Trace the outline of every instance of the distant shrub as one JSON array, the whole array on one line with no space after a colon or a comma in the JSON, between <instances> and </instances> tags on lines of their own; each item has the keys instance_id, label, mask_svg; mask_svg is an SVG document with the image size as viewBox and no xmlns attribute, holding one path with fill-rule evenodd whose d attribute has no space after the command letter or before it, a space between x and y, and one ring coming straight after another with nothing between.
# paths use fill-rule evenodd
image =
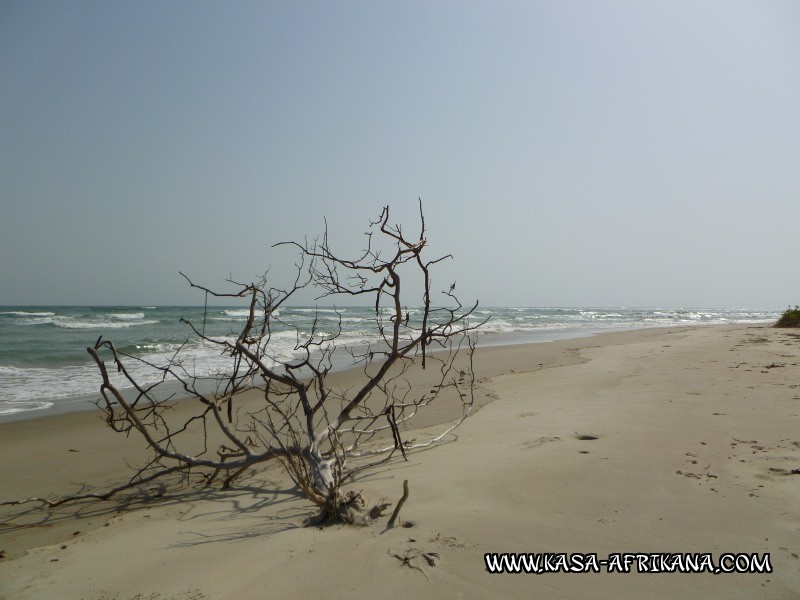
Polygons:
<instances>
[{"instance_id":1,"label":"distant shrub","mask_svg":"<svg viewBox=\"0 0 800 600\"><path fill-rule=\"evenodd\" d=\"M777 327L800 327L800 306L796 305L794 308L789 307L782 315L775 325Z\"/></svg>"}]
</instances>

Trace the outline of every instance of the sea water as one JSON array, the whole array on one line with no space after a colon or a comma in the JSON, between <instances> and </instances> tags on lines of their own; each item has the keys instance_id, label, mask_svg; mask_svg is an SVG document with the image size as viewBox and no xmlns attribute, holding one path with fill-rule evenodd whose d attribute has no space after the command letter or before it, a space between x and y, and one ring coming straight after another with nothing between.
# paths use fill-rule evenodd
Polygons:
<instances>
[{"instance_id":1,"label":"sea water","mask_svg":"<svg viewBox=\"0 0 800 600\"><path fill-rule=\"evenodd\" d=\"M249 310L241 307L110 306L94 307L16 307L0 307L0 418L34 416L56 409L69 410L91 407L90 401L99 397L100 375L86 348L94 345L98 337L113 341L118 350L157 365L165 365L180 348L184 367L195 377L209 377L225 372L230 366L230 357L223 356L218 345L202 342L181 319L187 320L208 336L221 340L234 340L246 322ZM597 332L649 327L735 323L765 323L777 320L781 310L633 308L570 308L480 307L473 316L472 324L489 319L480 328L479 345L537 342L590 335ZM359 348L377 340L374 309L366 307L280 307L272 323L269 350L272 361L289 361L299 357L298 346L314 328L318 340L341 331L335 342L337 347ZM153 383L157 378L157 372L136 360L125 364L142 383ZM413 327L421 312L418 308L406 308ZM115 383L123 383L116 375Z\"/></svg>"}]
</instances>

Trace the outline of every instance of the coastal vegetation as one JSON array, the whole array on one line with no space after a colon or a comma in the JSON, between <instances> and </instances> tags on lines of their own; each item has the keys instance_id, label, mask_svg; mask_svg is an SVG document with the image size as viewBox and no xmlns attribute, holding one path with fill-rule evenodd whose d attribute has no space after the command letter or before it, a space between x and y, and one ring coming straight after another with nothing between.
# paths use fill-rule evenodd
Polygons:
<instances>
[{"instance_id":1,"label":"coastal vegetation","mask_svg":"<svg viewBox=\"0 0 800 600\"><path fill-rule=\"evenodd\" d=\"M776 327L785 328L789 328L800 327L800 306L795 304L794 308L790 307L784 312L775 325Z\"/></svg>"},{"instance_id":2,"label":"coastal vegetation","mask_svg":"<svg viewBox=\"0 0 800 600\"><path fill-rule=\"evenodd\" d=\"M244 326L229 336L212 336L205 331L206 311L202 323L184 320L190 339L213 348L229 359L228 368L211 378L196 376L190 359L179 350L162 365L122 351L113 341L100 338L88 349L101 378L99 405L109 428L126 436L141 436L151 452L149 460L137 467L129 482L110 490L53 499L31 498L6 504L37 501L50 507L77 500L100 499L165 478L191 482L228 489L245 473L254 474L253 468L268 463L281 464L299 492L319 509L310 522L366 523L381 515L391 504L382 499L370 506L359 490L344 489L356 473L378 463L453 439L453 431L470 414L473 404L475 330L483 323L473 315L478 303L464 307L454 293L455 282L435 296L430 271L451 255L427 258L428 242L421 202L419 236L409 237L399 225L391 225L388 206L370 225L361 254L346 258L334 252L327 231L312 241L279 243L297 251L295 281L287 288L273 287L264 276L252 283L228 281L231 291L216 291L184 278L205 300L245 302L248 314ZM281 319L280 310L310 290L318 301L371 305L369 328L360 347L337 345L346 311L335 307L313 309L312 327L303 330ZM434 405L452 418L434 431L407 433L412 420ZM273 350L276 324L296 342L290 359ZM333 367L354 367L345 383L333 383ZM408 495L408 482L389 525L394 523L400 506ZM142 376L142 366L149 368L150 378Z\"/></svg>"}]
</instances>

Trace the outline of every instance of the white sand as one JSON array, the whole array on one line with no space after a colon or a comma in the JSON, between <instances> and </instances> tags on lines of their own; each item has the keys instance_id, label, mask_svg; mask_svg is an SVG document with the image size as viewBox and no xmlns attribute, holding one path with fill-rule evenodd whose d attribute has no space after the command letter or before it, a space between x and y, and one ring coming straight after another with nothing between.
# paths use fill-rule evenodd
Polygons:
<instances>
[{"instance_id":1,"label":"white sand","mask_svg":"<svg viewBox=\"0 0 800 600\"><path fill-rule=\"evenodd\" d=\"M800 598L800 475L790 473L800 467L800 332L763 327L727 326L676 330L643 330L547 344L482 349L478 358L485 392L499 396L460 427L460 440L365 473L353 486L371 497L398 499L405 478L412 492L400 516L414 526L385 530L386 518L369 527L302 528L301 521L315 511L275 472L255 474L229 492L189 490L149 504L98 503L58 510L44 520L42 510L3 508L0 545L8 557L0 561L0 598L170 599L241 598L679 598ZM124 474L119 452L136 453L92 415L63 416L0 426L0 450L3 454L0 499L74 491L81 481L99 485ZM583 574L488 574L483 560L485 552L588 553L656 552L663 553L769 553L772 574L593 573ZM39 522L37 527L14 527L22 522ZM420 552L435 560L430 566Z\"/></svg>"}]
</instances>

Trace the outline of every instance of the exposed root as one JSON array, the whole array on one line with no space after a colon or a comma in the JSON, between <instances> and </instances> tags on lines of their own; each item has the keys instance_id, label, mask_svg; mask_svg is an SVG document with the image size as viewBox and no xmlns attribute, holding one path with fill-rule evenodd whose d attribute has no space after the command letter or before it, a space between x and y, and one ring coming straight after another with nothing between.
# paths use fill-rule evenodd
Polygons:
<instances>
[{"instance_id":1,"label":"exposed root","mask_svg":"<svg viewBox=\"0 0 800 600\"><path fill-rule=\"evenodd\" d=\"M351 490L343 494L337 491L328 495L318 514L308 520L306 525L320 525L340 523L363 526L367 525L382 515L391 504L383 501L367 509L365 500L360 492L356 492Z\"/></svg>"}]
</instances>

